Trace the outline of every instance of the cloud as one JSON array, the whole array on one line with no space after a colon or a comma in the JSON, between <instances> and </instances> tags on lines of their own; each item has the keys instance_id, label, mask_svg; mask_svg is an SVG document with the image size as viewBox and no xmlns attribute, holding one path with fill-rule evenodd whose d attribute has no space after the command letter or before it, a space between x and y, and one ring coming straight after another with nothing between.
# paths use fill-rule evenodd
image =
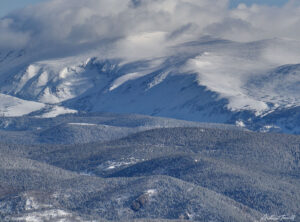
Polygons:
<instances>
[{"instance_id":1,"label":"cloud","mask_svg":"<svg viewBox=\"0 0 300 222\"><path fill-rule=\"evenodd\" d=\"M108 0L51 0L18 11L8 15L0 20L0 48L27 48L32 50L37 49L41 51L60 51L93 49L98 45L106 45L106 48L111 48L116 53L119 49L122 56L129 52L133 56L150 56L154 54L164 54L168 46L188 41L196 40L205 35L210 35L231 40L244 42L276 37L298 39L300 38L300 32L298 28L300 24L300 5L295 1L291 1L282 8L256 5L248 7L242 4L234 9L228 9L228 0Z\"/></svg>"},{"instance_id":2,"label":"cloud","mask_svg":"<svg viewBox=\"0 0 300 222\"><path fill-rule=\"evenodd\" d=\"M255 5L248 7L243 4L241 4L238 8L231 10L229 16L234 19L240 20L247 23L251 28L251 32L247 33L245 30L241 30L241 34L246 34L248 39L254 40L258 39L271 38L285 38L300 39L300 32L299 28L300 22L300 6L299 2L293 0L289 2L289 3L282 7L275 7ZM242 41L245 39L241 38L240 40Z\"/></svg>"},{"instance_id":3,"label":"cloud","mask_svg":"<svg viewBox=\"0 0 300 222\"><path fill-rule=\"evenodd\" d=\"M7 49L23 47L29 40L29 34L26 32L20 31L22 30L12 29L11 26L12 26L14 21L11 19L7 19L9 18L0 20L0 48L9 48Z\"/></svg>"},{"instance_id":4,"label":"cloud","mask_svg":"<svg viewBox=\"0 0 300 222\"><path fill-rule=\"evenodd\" d=\"M188 25L194 25L194 29L199 31L209 24L221 21L227 6L227 0L217 0L213 3L209 0L108 0L52 0L30 7L26 8L8 15L0 21L2 25L0 30L1 36L6 35L9 37L2 37L2 44L8 40L10 35L15 35L9 45L17 47L21 45L41 48L42 47L48 47L53 48L53 45L81 45L100 41L104 39L110 39L127 38L130 36L135 36L140 33L163 32L172 33L179 29ZM13 39L23 39L18 43Z\"/></svg>"},{"instance_id":5,"label":"cloud","mask_svg":"<svg viewBox=\"0 0 300 222\"><path fill-rule=\"evenodd\" d=\"M275 39L272 41L268 42L267 46L266 46L265 50L263 50L262 56L267 63L276 64L274 65L295 64L299 64L300 62L300 43L299 41L289 40L285 40Z\"/></svg>"}]
</instances>

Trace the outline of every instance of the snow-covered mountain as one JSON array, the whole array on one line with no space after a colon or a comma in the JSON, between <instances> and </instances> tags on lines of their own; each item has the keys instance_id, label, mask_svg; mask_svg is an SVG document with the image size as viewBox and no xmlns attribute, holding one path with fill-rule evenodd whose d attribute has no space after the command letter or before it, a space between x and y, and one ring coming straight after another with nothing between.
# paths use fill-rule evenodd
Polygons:
<instances>
[{"instance_id":1,"label":"snow-covered mountain","mask_svg":"<svg viewBox=\"0 0 300 222\"><path fill-rule=\"evenodd\" d=\"M273 39L247 43L241 43L214 38L206 36L197 41L189 42L172 46L164 56L153 56L140 59L135 59L115 56L103 56L100 50L86 51L70 56L39 55L24 50L2 53L0 61L0 92L7 98L16 98L26 100L30 109L23 112L8 112L16 103L2 102L0 109L2 114L11 116L23 115L35 111L32 115L47 117L68 112L84 111L93 112L135 113L157 116L169 117L194 121L237 124L242 127L263 131L275 130L291 133L300 133L298 108L300 104L300 64L287 64L272 54L272 49L288 45L294 45L299 46L300 42L281 39ZM292 127L290 122L295 123Z\"/></svg>"}]
</instances>

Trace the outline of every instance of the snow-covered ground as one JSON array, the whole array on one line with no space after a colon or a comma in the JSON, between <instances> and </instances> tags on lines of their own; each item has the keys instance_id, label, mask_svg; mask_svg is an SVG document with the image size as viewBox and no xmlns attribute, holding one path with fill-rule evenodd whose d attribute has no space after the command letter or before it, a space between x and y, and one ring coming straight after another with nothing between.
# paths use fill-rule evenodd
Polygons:
<instances>
[{"instance_id":1,"label":"snow-covered ground","mask_svg":"<svg viewBox=\"0 0 300 222\"><path fill-rule=\"evenodd\" d=\"M69 125L78 126L97 126L97 124L85 123L68 123Z\"/></svg>"},{"instance_id":2,"label":"snow-covered ground","mask_svg":"<svg viewBox=\"0 0 300 222\"><path fill-rule=\"evenodd\" d=\"M108 161L98 166L97 168L100 170L108 171L113 170L124 167L127 167L143 161L144 161L144 159L140 160L132 157L133 158L123 159L123 160L118 162L114 161Z\"/></svg>"},{"instance_id":3,"label":"snow-covered ground","mask_svg":"<svg viewBox=\"0 0 300 222\"><path fill-rule=\"evenodd\" d=\"M3 116L11 117L18 116L22 116L41 109L45 106L44 104L37 102L23 100L12 96L1 94L0 95L0 115Z\"/></svg>"},{"instance_id":4,"label":"snow-covered ground","mask_svg":"<svg viewBox=\"0 0 300 222\"><path fill-rule=\"evenodd\" d=\"M42 115L37 117L46 118L51 118L55 117L59 115L68 114L73 114L78 112L75 110L69 109L65 107L59 106L55 106L57 105L50 107L50 110L48 110L44 111Z\"/></svg>"}]
</instances>

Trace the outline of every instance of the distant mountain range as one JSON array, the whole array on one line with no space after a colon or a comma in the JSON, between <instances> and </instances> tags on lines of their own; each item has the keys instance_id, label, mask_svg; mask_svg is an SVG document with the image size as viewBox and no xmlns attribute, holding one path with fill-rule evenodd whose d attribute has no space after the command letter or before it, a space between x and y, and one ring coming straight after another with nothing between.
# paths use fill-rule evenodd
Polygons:
<instances>
[{"instance_id":1,"label":"distant mountain range","mask_svg":"<svg viewBox=\"0 0 300 222\"><path fill-rule=\"evenodd\" d=\"M253 130L267 132L271 131L295 134L300 134L300 118L299 114L300 96L300 64L282 64L271 59L269 55L265 55L266 50L270 47L297 43L290 40L273 39L247 43L241 43L218 39L207 36L196 41L180 44L170 49L167 56L136 60L113 57L105 57L96 51L84 51L71 56L66 56L47 54L40 56L36 53L24 50L4 52L0 53L0 111L3 116L16 116L27 115L43 117L52 117L66 113L75 113L79 111L94 112L133 113L175 118L185 120L204 122L233 124Z\"/></svg>"}]
</instances>

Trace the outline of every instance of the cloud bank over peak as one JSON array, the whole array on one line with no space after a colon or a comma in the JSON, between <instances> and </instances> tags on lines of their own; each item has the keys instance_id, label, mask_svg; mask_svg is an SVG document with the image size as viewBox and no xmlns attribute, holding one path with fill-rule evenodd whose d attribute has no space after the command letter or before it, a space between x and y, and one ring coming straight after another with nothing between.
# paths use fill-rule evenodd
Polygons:
<instances>
[{"instance_id":1,"label":"cloud bank over peak","mask_svg":"<svg viewBox=\"0 0 300 222\"><path fill-rule=\"evenodd\" d=\"M249 7L242 4L233 10L228 8L228 0L108 0L50 0L15 12L8 15L0 20L0 49L29 48L29 49L58 50L95 48L95 44L100 44L110 45L115 51L119 51L120 55L128 53L132 48L140 48L131 56L150 56L154 54L163 54L168 46L188 41L196 40L205 35L210 35L221 38L237 41L252 41L267 38L283 38L300 39L299 27L300 23L300 5L295 1L291 1L282 8L256 5Z\"/></svg>"}]
</instances>

